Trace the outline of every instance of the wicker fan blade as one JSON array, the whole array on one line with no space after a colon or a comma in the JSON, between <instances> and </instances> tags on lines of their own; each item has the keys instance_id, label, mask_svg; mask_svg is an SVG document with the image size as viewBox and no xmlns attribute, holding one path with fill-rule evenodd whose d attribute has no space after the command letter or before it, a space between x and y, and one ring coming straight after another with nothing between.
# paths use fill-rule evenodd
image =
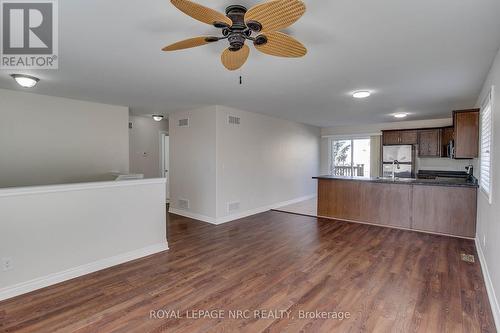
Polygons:
<instances>
[{"instance_id":1,"label":"wicker fan blade","mask_svg":"<svg viewBox=\"0 0 500 333\"><path fill-rule=\"evenodd\" d=\"M207 44L216 41L217 37L195 37L189 39L183 40L167 46L162 49L164 51L172 51L190 48L199 46Z\"/></svg>"},{"instance_id":2,"label":"wicker fan blade","mask_svg":"<svg viewBox=\"0 0 500 333\"><path fill-rule=\"evenodd\" d=\"M250 49L246 44L240 50L236 51L231 51L227 49L222 53L221 58L222 63L227 69L232 71L236 70L242 67L248 58Z\"/></svg>"},{"instance_id":3,"label":"wicker fan blade","mask_svg":"<svg viewBox=\"0 0 500 333\"><path fill-rule=\"evenodd\" d=\"M262 26L261 31L276 31L288 27L298 20L305 12L306 8L304 2L297 0L277 0L257 5L248 10L245 15L245 22L256 21Z\"/></svg>"},{"instance_id":4,"label":"wicker fan blade","mask_svg":"<svg viewBox=\"0 0 500 333\"><path fill-rule=\"evenodd\" d=\"M255 42L255 47L260 51L267 54L275 56L284 57L302 57L307 53L307 49L298 41L292 37L286 34L279 32L269 32L258 36L265 36L267 39L267 44L259 45Z\"/></svg>"},{"instance_id":5,"label":"wicker fan blade","mask_svg":"<svg viewBox=\"0 0 500 333\"><path fill-rule=\"evenodd\" d=\"M213 25L216 23L222 23L228 26L232 26L232 21L222 13L195 3L188 0L171 0L171 3L181 11L195 19L208 24Z\"/></svg>"}]
</instances>

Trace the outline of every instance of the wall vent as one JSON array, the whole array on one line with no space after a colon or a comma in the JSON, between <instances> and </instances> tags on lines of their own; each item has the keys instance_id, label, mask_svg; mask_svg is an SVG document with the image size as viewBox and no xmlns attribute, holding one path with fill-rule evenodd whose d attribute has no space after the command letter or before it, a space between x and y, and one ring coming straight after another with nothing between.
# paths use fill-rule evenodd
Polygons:
<instances>
[{"instance_id":1,"label":"wall vent","mask_svg":"<svg viewBox=\"0 0 500 333\"><path fill-rule=\"evenodd\" d=\"M178 201L178 205L179 209L181 209L185 210L189 209L189 200L185 199L179 199Z\"/></svg>"},{"instance_id":2,"label":"wall vent","mask_svg":"<svg viewBox=\"0 0 500 333\"><path fill-rule=\"evenodd\" d=\"M189 127L189 118L185 118L183 119L179 119L178 122L178 127Z\"/></svg>"},{"instance_id":3,"label":"wall vent","mask_svg":"<svg viewBox=\"0 0 500 333\"><path fill-rule=\"evenodd\" d=\"M236 211L240 209L240 202L231 202L227 203L227 208L228 212L232 212Z\"/></svg>"},{"instance_id":4,"label":"wall vent","mask_svg":"<svg viewBox=\"0 0 500 333\"><path fill-rule=\"evenodd\" d=\"M228 124L231 125L240 125L241 118L236 116L230 115L228 115Z\"/></svg>"}]
</instances>

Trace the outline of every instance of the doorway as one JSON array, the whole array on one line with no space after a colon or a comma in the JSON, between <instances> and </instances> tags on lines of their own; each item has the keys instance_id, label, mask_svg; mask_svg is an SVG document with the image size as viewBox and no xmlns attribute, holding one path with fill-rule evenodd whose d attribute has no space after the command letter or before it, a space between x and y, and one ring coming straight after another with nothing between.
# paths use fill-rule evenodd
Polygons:
<instances>
[{"instance_id":1,"label":"doorway","mask_svg":"<svg viewBox=\"0 0 500 333\"><path fill-rule=\"evenodd\" d=\"M170 184L169 175L169 166L170 162L169 157L169 137L168 133L164 132L160 132L160 176L166 179L166 202L169 203L169 199L170 195L169 190L169 182Z\"/></svg>"},{"instance_id":2,"label":"doorway","mask_svg":"<svg viewBox=\"0 0 500 333\"><path fill-rule=\"evenodd\" d=\"M363 138L330 139L330 174L333 175L338 176L371 177L371 154L370 149L371 142L369 137Z\"/></svg>"}]
</instances>

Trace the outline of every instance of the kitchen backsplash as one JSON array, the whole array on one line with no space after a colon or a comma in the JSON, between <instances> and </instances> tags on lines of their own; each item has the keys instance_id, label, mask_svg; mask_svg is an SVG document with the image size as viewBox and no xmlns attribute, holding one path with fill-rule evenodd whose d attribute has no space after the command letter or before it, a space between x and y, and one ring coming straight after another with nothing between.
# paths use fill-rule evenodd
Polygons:
<instances>
[{"instance_id":1,"label":"kitchen backsplash","mask_svg":"<svg viewBox=\"0 0 500 333\"><path fill-rule=\"evenodd\" d=\"M474 166L474 173L476 176L478 168L476 167L477 161L476 159L472 160L459 160L444 158L420 158L416 157L416 170L428 170L451 171L465 171L465 167L471 164Z\"/></svg>"}]
</instances>

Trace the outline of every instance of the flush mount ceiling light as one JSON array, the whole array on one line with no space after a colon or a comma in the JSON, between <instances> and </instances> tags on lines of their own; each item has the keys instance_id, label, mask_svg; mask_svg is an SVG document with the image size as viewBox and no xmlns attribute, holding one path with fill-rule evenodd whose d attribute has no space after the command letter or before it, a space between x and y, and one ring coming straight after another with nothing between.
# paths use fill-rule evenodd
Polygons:
<instances>
[{"instance_id":1,"label":"flush mount ceiling light","mask_svg":"<svg viewBox=\"0 0 500 333\"><path fill-rule=\"evenodd\" d=\"M394 117L399 119L407 117L408 114L406 113L397 113L393 115Z\"/></svg>"},{"instance_id":2,"label":"flush mount ceiling light","mask_svg":"<svg viewBox=\"0 0 500 333\"><path fill-rule=\"evenodd\" d=\"M370 91L362 90L364 91L357 91L352 94L352 97L359 99L366 98L370 96L371 95Z\"/></svg>"},{"instance_id":3,"label":"flush mount ceiling light","mask_svg":"<svg viewBox=\"0 0 500 333\"><path fill-rule=\"evenodd\" d=\"M163 120L164 116L162 115L154 115L152 116L153 120L158 122L162 120Z\"/></svg>"},{"instance_id":4,"label":"flush mount ceiling light","mask_svg":"<svg viewBox=\"0 0 500 333\"><path fill-rule=\"evenodd\" d=\"M40 80L39 78L33 76L21 74L12 74L11 77L16 80L17 83L24 88L31 88L35 86Z\"/></svg>"}]
</instances>

